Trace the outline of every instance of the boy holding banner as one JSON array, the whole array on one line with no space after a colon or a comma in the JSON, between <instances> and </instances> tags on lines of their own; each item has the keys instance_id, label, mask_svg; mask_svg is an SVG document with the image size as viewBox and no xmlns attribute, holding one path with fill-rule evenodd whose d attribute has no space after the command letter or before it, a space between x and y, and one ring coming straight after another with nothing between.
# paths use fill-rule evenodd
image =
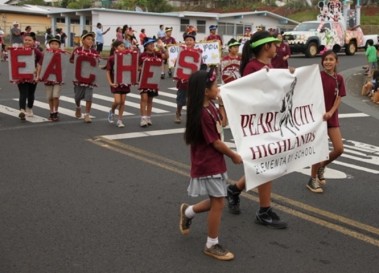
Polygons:
<instances>
[{"instance_id":1,"label":"boy holding banner","mask_svg":"<svg viewBox=\"0 0 379 273\"><path fill-rule=\"evenodd\" d=\"M60 49L61 45L61 41L58 36L47 41L48 46L45 53L44 58L42 65L41 72L38 76L39 80L45 83L45 89L50 111L49 121L59 121L58 115L59 99L61 91L61 85L63 82L63 69L66 64L62 58L67 53Z\"/></svg>"},{"instance_id":2,"label":"boy holding banner","mask_svg":"<svg viewBox=\"0 0 379 273\"><path fill-rule=\"evenodd\" d=\"M146 37L143 44L144 48L144 52L139 56L140 76L139 88L141 97L140 106L140 111L141 117L140 126L143 127L152 126L151 115L153 102L153 98L158 95L159 82L160 82L161 67L164 59L168 59L165 51L157 52L155 49L155 44L156 40L152 38Z\"/></svg>"},{"instance_id":3,"label":"boy holding banner","mask_svg":"<svg viewBox=\"0 0 379 273\"><path fill-rule=\"evenodd\" d=\"M10 81L16 83L17 83L19 91L19 103L20 111L19 116L20 120L25 120L25 116L33 117L33 113L32 109L34 104L36 86L37 84L39 71L42 63L43 55L35 46L35 35L26 32L23 38L23 47L13 47L9 49L10 55L9 63L10 73Z\"/></svg>"},{"instance_id":4,"label":"boy holding banner","mask_svg":"<svg viewBox=\"0 0 379 273\"><path fill-rule=\"evenodd\" d=\"M96 86L96 75L90 72L97 68L99 55L98 55L96 50L93 47L95 37L95 33L91 32L86 32L81 36L82 45L76 48L73 52L70 58L70 62L74 64L74 84L75 100L76 108L75 115L77 118L81 118L81 99L86 101L84 120L85 123L91 123L92 121L90 115L93 93L93 87Z\"/></svg>"},{"instance_id":5,"label":"boy holding banner","mask_svg":"<svg viewBox=\"0 0 379 273\"><path fill-rule=\"evenodd\" d=\"M188 80L191 74L199 70L202 62L202 50L198 48L195 49L196 33L195 31L183 33L183 35L185 46L181 46L175 66L174 77L177 81L177 85L176 86L178 90L176 99L177 105L175 123L181 123L181 113L182 109L186 104L186 100L188 89ZM187 62L188 58L192 60L192 63Z\"/></svg>"}]
</instances>

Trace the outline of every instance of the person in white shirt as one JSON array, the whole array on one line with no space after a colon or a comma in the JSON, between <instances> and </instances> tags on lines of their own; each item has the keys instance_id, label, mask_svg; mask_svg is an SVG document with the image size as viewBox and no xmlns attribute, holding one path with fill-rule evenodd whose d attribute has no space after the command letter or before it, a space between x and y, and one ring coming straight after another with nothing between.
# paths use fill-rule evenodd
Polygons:
<instances>
[{"instance_id":1,"label":"person in white shirt","mask_svg":"<svg viewBox=\"0 0 379 273\"><path fill-rule=\"evenodd\" d=\"M96 50L98 53L99 54L101 53L103 49L104 41L103 35L105 35L110 29L110 27L108 27L108 29L103 32L102 28L102 24L101 23L97 23L97 27L95 31L96 36L95 40L96 46Z\"/></svg>"}]
</instances>

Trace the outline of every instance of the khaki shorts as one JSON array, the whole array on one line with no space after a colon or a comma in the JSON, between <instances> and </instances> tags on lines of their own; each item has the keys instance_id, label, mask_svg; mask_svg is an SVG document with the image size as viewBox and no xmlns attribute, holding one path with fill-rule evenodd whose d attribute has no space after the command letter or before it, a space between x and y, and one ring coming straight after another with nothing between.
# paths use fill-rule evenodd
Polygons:
<instances>
[{"instance_id":1,"label":"khaki shorts","mask_svg":"<svg viewBox=\"0 0 379 273\"><path fill-rule=\"evenodd\" d=\"M61 89L61 85L57 85L59 84L55 85L45 85L45 89L47 98L49 99L54 98L58 98L60 97Z\"/></svg>"}]
</instances>

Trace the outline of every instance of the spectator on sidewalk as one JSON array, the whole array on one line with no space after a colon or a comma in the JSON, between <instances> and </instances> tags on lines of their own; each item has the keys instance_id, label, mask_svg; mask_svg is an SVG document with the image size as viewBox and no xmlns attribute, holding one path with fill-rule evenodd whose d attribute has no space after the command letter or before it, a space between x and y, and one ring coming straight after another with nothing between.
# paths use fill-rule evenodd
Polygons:
<instances>
[{"instance_id":1,"label":"spectator on sidewalk","mask_svg":"<svg viewBox=\"0 0 379 273\"><path fill-rule=\"evenodd\" d=\"M11 43L12 47L19 47L23 46L23 38L21 32L20 28L19 30L19 25L17 21L13 22L13 28L12 26L10 33L11 31Z\"/></svg>"},{"instance_id":2,"label":"spectator on sidewalk","mask_svg":"<svg viewBox=\"0 0 379 273\"><path fill-rule=\"evenodd\" d=\"M96 50L98 53L99 55L103 50L104 40L103 35L105 35L110 29L110 27L106 28L108 29L104 31L102 29L102 25L101 23L97 23L97 27L95 31L96 36L95 40L96 44Z\"/></svg>"}]
</instances>

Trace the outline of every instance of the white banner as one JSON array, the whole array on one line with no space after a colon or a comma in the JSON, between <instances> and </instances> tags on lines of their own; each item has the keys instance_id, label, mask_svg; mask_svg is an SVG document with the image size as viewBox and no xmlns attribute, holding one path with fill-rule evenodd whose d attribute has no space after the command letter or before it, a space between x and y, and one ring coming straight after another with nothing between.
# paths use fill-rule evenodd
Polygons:
<instances>
[{"instance_id":1,"label":"white banner","mask_svg":"<svg viewBox=\"0 0 379 273\"><path fill-rule=\"evenodd\" d=\"M236 80L225 85L221 86L221 95L224 103L232 133L237 147L237 151L243 158L246 181L246 190L249 190L274 179L318 162L326 160L329 152L328 147L327 124L322 120L325 109L322 84L318 65L297 68L293 75L286 69L264 69Z\"/></svg>"},{"instance_id":2,"label":"white banner","mask_svg":"<svg viewBox=\"0 0 379 273\"><path fill-rule=\"evenodd\" d=\"M195 48L200 48L202 51L202 60L204 64L210 65L212 64L217 65L220 63L221 57L221 48L220 43L221 42L218 41L214 42L205 42L197 43L195 44ZM178 56L180 46L176 45L171 45L169 46L168 47L168 55L169 53L168 61L168 65L170 68L174 67Z\"/></svg>"}]
</instances>

